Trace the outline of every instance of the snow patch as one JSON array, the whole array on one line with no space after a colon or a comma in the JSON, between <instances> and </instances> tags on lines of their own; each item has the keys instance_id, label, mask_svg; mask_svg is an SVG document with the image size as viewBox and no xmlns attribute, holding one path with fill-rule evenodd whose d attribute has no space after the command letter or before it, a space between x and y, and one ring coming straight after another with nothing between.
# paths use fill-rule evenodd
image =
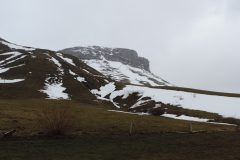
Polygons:
<instances>
[{"instance_id":1,"label":"snow patch","mask_svg":"<svg viewBox=\"0 0 240 160\"><path fill-rule=\"evenodd\" d=\"M10 57L9 57L4 60L0 61L0 65L1 64L7 61L14 59L14 58L19 56L23 54L24 53L16 52L5 52L7 53L0 54L0 56L4 56L8 55L6 56L10 55ZM14 61L16 61L15 59Z\"/></svg>"},{"instance_id":2,"label":"snow patch","mask_svg":"<svg viewBox=\"0 0 240 160\"><path fill-rule=\"evenodd\" d=\"M69 73L73 76L74 76L74 78L80 82L87 82L84 77L81 77L75 73L70 70L69 69Z\"/></svg>"},{"instance_id":3,"label":"snow patch","mask_svg":"<svg viewBox=\"0 0 240 160\"><path fill-rule=\"evenodd\" d=\"M67 89L64 86L63 88L62 77L63 73L64 75L64 71L61 64L56 58L52 57L50 58L51 57L46 53L45 54L49 57L49 61L53 62L56 66L58 71L60 72L60 74L50 77L45 80L45 84L44 89L40 90L40 92L42 92L48 95L48 99L64 99L68 100L70 99L68 94L63 92Z\"/></svg>"},{"instance_id":4,"label":"snow patch","mask_svg":"<svg viewBox=\"0 0 240 160\"><path fill-rule=\"evenodd\" d=\"M9 64L13 63L26 57L26 55L24 55L18 58L7 62L0 65L1 66L5 66Z\"/></svg>"},{"instance_id":5,"label":"snow patch","mask_svg":"<svg viewBox=\"0 0 240 160\"><path fill-rule=\"evenodd\" d=\"M40 92L42 92L48 95L48 99L64 99L68 100L70 99L67 93L65 93L63 92L67 89L61 85L64 85L61 83L57 83L59 84L55 83L49 84L50 83L45 83L45 85L44 89L40 90Z\"/></svg>"},{"instance_id":6,"label":"snow patch","mask_svg":"<svg viewBox=\"0 0 240 160\"><path fill-rule=\"evenodd\" d=\"M82 70L89 74L91 74L88 70L84 69Z\"/></svg>"},{"instance_id":7,"label":"snow patch","mask_svg":"<svg viewBox=\"0 0 240 160\"><path fill-rule=\"evenodd\" d=\"M85 78L83 77L77 77L77 80L80 82L86 82Z\"/></svg>"},{"instance_id":8,"label":"snow patch","mask_svg":"<svg viewBox=\"0 0 240 160\"><path fill-rule=\"evenodd\" d=\"M207 122L210 120L208 119L203 119L196 117L192 117L184 115L179 116L172 114L164 114L160 116L170 118L182 120L192 121L201 122Z\"/></svg>"},{"instance_id":9,"label":"snow patch","mask_svg":"<svg viewBox=\"0 0 240 160\"><path fill-rule=\"evenodd\" d=\"M228 125L237 126L234 124L223 123L213 122L208 122L211 120L209 119L200 118L196 117L192 117L184 115L179 116L172 114L164 114L160 116L174 119L182 120L191 121L199 122L203 122L211 124L224 125Z\"/></svg>"},{"instance_id":10,"label":"snow patch","mask_svg":"<svg viewBox=\"0 0 240 160\"><path fill-rule=\"evenodd\" d=\"M22 45L18 45L8 42L4 41L0 41L2 44L7 46L12 49L23 49L21 50L31 51L35 50L35 48L20 46Z\"/></svg>"},{"instance_id":11,"label":"snow patch","mask_svg":"<svg viewBox=\"0 0 240 160\"><path fill-rule=\"evenodd\" d=\"M122 96L122 99L126 99L129 95L134 93L138 93L139 97L140 96L143 94L138 90L133 90L129 89L126 87L121 90L117 90L111 93L110 98L113 102L113 98L114 99L119 96Z\"/></svg>"},{"instance_id":12,"label":"snow patch","mask_svg":"<svg viewBox=\"0 0 240 160\"><path fill-rule=\"evenodd\" d=\"M5 79L1 79L0 77L0 83L5 84L11 83L15 83L20 82L26 80L24 79L11 79L13 80Z\"/></svg>"},{"instance_id":13,"label":"snow patch","mask_svg":"<svg viewBox=\"0 0 240 160\"><path fill-rule=\"evenodd\" d=\"M157 89L137 86L129 85L126 86L126 87L121 90L114 91L110 96L110 99L114 99L115 97L120 96L126 97L131 93L138 93L144 97L149 97L153 100L157 102L161 102L166 104L179 105L184 108L188 109L199 110L215 113L217 113L223 116L228 117L240 118L240 98L228 97L217 96L211 95L196 94L179 91L166 90L162 89Z\"/></svg>"},{"instance_id":14,"label":"snow patch","mask_svg":"<svg viewBox=\"0 0 240 160\"><path fill-rule=\"evenodd\" d=\"M63 56L61 53L57 53L57 56L64 60L66 62L74 66L76 66L73 61L72 59L64 57Z\"/></svg>"},{"instance_id":15,"label":"snow patch","mask_svg":"<svg viewBox=\"0 0 240 160\"><path fill-rule=\"evenodd\" d=\"M53 62L54 62L54 64L58 66L60 69L62 65L60 64L58 60L53 57L50 58L52 59L48 59Z\"/></svg>"},{"instance_id":16,"label":"snow patch","mask_svg":"<svg viewBox=\"0 0 240 160\"><path fill-rule=\"evenodd\" d=\"M92 90L92 93L99 96L99 97L103 98L109 94L115 91L116 87L113 82L108 84L104 86L103 86L98 90Z\"/></svg>"},{"instance_id":17,"label":"snow patch","mask_svg":"<svg viewBox=\"0 0 240 160\"><path fill-rule=\"evenodd\" d=\"M13 68L17 68L25 65L26 64L22 64L20 65L6 68L0 68L0 74L3 73L4 73Z\"/></svg>"},{"instance_id":18,"label":"snow patch","mask_svg":"<svg viewBox=\"0 0 240 160\"><path fill-rule=\"evenodd\" d=\"M142 112L141 113L139 112L140 113L127 112L116 110L107 110L110 112L115 112L120 113L131 114L143 116L146 115L150 115L150 114Z\"/></svg>"},{"instance_id":19,"label":"snow patch","mask_svg":"<svg viewBox=\"0 0 240 160\"><path fill-rule=\"evenodd\" d=\"M53 57L50 58L52 59L48 59L55 64L57 66L57 70L63 75L64 73L64 69L63 71L62 66L58 60Z\"/></svg>"},{"instance_id":20,"label":"snow patch","mask_svg":"<svg viewBox=\"0 0 240 160\"><path fill-rule=\"evenodd\" d=\"M0 68L0 74L3 73L7 72L10 68Z\"/></svg>"},{"instance_id":21,"label":"snow patch","mask_svg":"<svg viewBox=\"0 0 240 160\"><path fill-rule=\"evenodd\" d=\"M127 80L132 84L140 85L145 84L150 84L151 86L168 85L170 85L169 84L160 78L147 71L137 68L126 65L120 62L110 61L106 60L102 55L101 60L84 60L85 63L98 71L104 75L109 77L117 81L125 81Z\"/></svg>"},{"instance_id":22,"label":"snow patch","mask_svg":"<svg viewBox=\"0 0 240 160\"><path fill-rule=\"evenodd\" d=\"M116 88L116 87L113 82L108 84L104 86L102 86L98 91L97 89L91 90L91 93L95 95L96 95L97 98L101 100L104 100L112 102L114 106L117 106L115 107L120 108L120 106L115 103L112 98L108 99L104 98L109 94L114 93L114 92Z\"/></svg>"},{"instance_id":23,"label":"snow patch","mask_svg":"<svg viewBox=\"0 0 240 160\"><path fill-rule=\"evenodd\" d=\"M139 100L137 103L130 107L131 109L136 108L147 102L152 101L150 100Z\"/></svg>"}]
</instances>

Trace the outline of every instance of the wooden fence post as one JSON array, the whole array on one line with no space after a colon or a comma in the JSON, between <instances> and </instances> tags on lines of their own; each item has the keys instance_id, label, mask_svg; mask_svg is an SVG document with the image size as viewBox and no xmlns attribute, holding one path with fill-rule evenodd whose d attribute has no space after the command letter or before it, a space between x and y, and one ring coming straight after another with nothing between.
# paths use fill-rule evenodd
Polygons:
<instances>
[{"instance_id":1,"label":"wooden fence post","mask_svg":"<svg viewBox=\"0 0 240 160\"><path fill-rule=\"evenodd\" d=\"M191 134L193 132L192 123L189 124L189 130Z\"/></svg>"},{"instance_id":2,"label":"wooden fence post","mask_svg":"<svg viewBox=\"0 0 240 160\"><path fill-rule=\"evenodd\" d=\"M133 133L135 130L135 128L134 121L131 121L129 131L129 136L133 135Z\"/></svg>"}]
</instances>

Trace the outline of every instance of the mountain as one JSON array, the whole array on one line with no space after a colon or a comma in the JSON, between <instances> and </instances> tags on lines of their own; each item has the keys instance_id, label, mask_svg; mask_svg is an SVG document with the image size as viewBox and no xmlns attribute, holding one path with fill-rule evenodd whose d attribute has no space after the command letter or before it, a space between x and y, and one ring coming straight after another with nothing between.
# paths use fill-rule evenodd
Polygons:
<instances>
[{"instance_id":1,"label":"mountain","mask_svg":"<svg viewBox=\"0 0 240 160\"><path fill-rule=\"evenodd\" d=\"M124 64L130 65L130 66L146 70L150 72L149 62L146 58L140 57L138 55L136 51L128 49L120 48L111 48L96 46L93 46L89 47L77 47L65 49L59 52L61 52L76 56L79 58L88 60L93 59L101 60L102 58L103 57L111 61L118 61Z\"/></svg>"},{"instance_id":2,"label":"mountain","mask_svg":"<svg viewBox=\"0 0 240 160\"><path fill-rule=\"evenodd\" d=\"M78 47L70 48L59 51L64 54L75 56L83 61L87 64L110 78L114 79L115 81L132 84L152 86L169 85L169 83L161 78L155 75L150 72L149 61L145 58L139 57L136 51L128 49L118 48L109 48L97 46L90 47Z\"/></svg>"},{"instance_id":3,"label":"mountain","mask_svg":"<svg viewBox=\"0 0 240 160\"><path fill-rule=\"evenodd\" d=\"M136 51L126 49L99 47L101 46L94 46L90 47L76 47L64 49L59 51L65 55L71 55L78 58L107 77L108 77L122 84L120 88L113 83L100 88L100 91L95 90L94 93L99 96L97 98L111 101L116 107L126 111L137 112L143 112L145 113L153 110L157 110L157 108L164 108L164 112L171 114L170 117L179 118L177 115L200 116L195 114L191 114L187 111L188 109L195 110L199 110L216 113L226 116L235 117L240 117L240 111L238 107L240 104L239 94L224 93L218 92L199 90L173 86L168 82L150 72L149 63L147 59L139 57ZM211 116L205 116L205 118L211 118ZM178 114L176 110L180 111L182 112ZM138 61L137 66L135 61ZM144 61L140 60L144 59Z\"/></svg>"},{"instance_id":4,"label":"mountain","mask_svg":"<svg viewBox=\"0 0 240 160\"><path fill-rule=\"evenodd\" d=\"M82 103L89 103L94 104L98 103L105 104L107 108L112 107L113 111L124 112L138 114L147 114L160 115L171 118L190 120L205 122L211 121L224 122L230 122L231 119L222 117L226 116L240 118L240 111L239 107L240 103L240 94L223 93L206 91L177 87L172 85L168 82L150 72L149 63L147 59L138 56L136 51L125 49L114 49L94 46L92 47L77 47L65 49L57 52L49 50L27 47L14 44L0 38L0 95L1 99L46 99L69 100L78 101Z\"/></svg>"}]
</instances>

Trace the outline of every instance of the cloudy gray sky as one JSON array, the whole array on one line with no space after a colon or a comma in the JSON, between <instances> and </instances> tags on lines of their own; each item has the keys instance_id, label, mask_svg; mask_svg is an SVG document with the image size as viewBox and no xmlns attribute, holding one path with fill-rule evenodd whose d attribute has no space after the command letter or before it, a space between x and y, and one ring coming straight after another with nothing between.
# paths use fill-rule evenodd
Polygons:
<instances>
[{"instance_id":1,"label":"cloudy gray sky","mask_svg":"<svg viewBox=\"0 0 240 160\"><path fill-rule=\"evenodd\" d=\"M239 72L240 66L240 0L0 0L1 7L0 12L0 37L12 42L25 45L56 50L74 46L99 45L109 47L121 47L134 49L138 51L139 55L146 57L151 61L151 70L158 75L167 80L177 85L206 89L225 91L240 92L240 76Z\"/></svg>"}]
</instances>

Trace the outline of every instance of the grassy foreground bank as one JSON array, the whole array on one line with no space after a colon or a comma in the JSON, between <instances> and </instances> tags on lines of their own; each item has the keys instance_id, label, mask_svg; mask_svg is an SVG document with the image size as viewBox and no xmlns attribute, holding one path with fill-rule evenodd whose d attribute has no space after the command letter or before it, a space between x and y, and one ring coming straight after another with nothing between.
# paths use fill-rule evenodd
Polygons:
<instances>
[{"instance_id":1,"label":"grassy foreground bank","mask_svg":"<svg viewBox=\"0 0 240 160\"><path fill-rule=\"evenodd\" d=\"M119 160L127 159L130 160L137 160L192 159L219 159L240 159L240 134L235 126L221 125L176 120L157 116L143 116L128 114L111 112L107 111L114 108L106 104L88 103L89 104L69 101L57 101L38 99L30 100L0 100L0 131L8 131L14 129L17 131L12 138L5 138L0 140L0 159L7 160L78 160ZM70 129L71 138L61 137L63 138L44 137L39 135L42 131L38 124L39 122L39 113L46 112L53 112L52 108L60 108L65 106L71 110L71 119L74 125ZM194 131L199 131L203 130L207 132L194 134L188 133L172 133L175 132L189 132L189 127L190 123ZM131 136L129 136L130 127L133 122L134 125Z\"/></svg>"},{"instance_id":2,"label":"grassy foreground bank","mask_svg":"<svg viewBox=\"0 0 240 160\"><path fill-rule=\"evenodd\" d=\"M131 160L184 160L188 159L195 160L215 160L213 159L222 160L234 160L240 158L240 133L209 133L187 134L179 134L173 133L171 134L149 134L129 136L125 135L83 135L77 138L67 139L48 139L44 138L22 139L15 139L4 141L0 141L0 159L9 160L54 160L122 160L124 159Z\"/></svg>"},{"instance_id":3,"label":"grassy foreground bank","mask_svg":"<svg viewBox=\"0 0 240 160\"><path fill-rule=\"evenodd\" d=\"M204 130L208 132L223 131L237 131L235 126L220 125L204 123L193 122L177 120L156 116L142 116L129 114L110 112L107 110L113 108L105 104L85 104L76 102L68 101L58 101L44 100L38 99L36 100L16 100L12 101L4 100L0 100L0 131L6 131L14 129L17 131L15 135L18 136L31 136L36 134L42 131L38 124L39 120L39 113L45 112L47 113L56 111L51 108L59 109L57 108L65 107L69 108L72 113L70 117L74 124L71 128L71 132L75 135L80 135L84 133L95 134L127 134L129 133L129 129L132 122L134 125L134 133L145 134L152 133L177 132L185 132L189 131L190 123L194 131ZM45 116L46 117L40 117L43 119L50 118Z\"/></svg>"}]
</instances>

